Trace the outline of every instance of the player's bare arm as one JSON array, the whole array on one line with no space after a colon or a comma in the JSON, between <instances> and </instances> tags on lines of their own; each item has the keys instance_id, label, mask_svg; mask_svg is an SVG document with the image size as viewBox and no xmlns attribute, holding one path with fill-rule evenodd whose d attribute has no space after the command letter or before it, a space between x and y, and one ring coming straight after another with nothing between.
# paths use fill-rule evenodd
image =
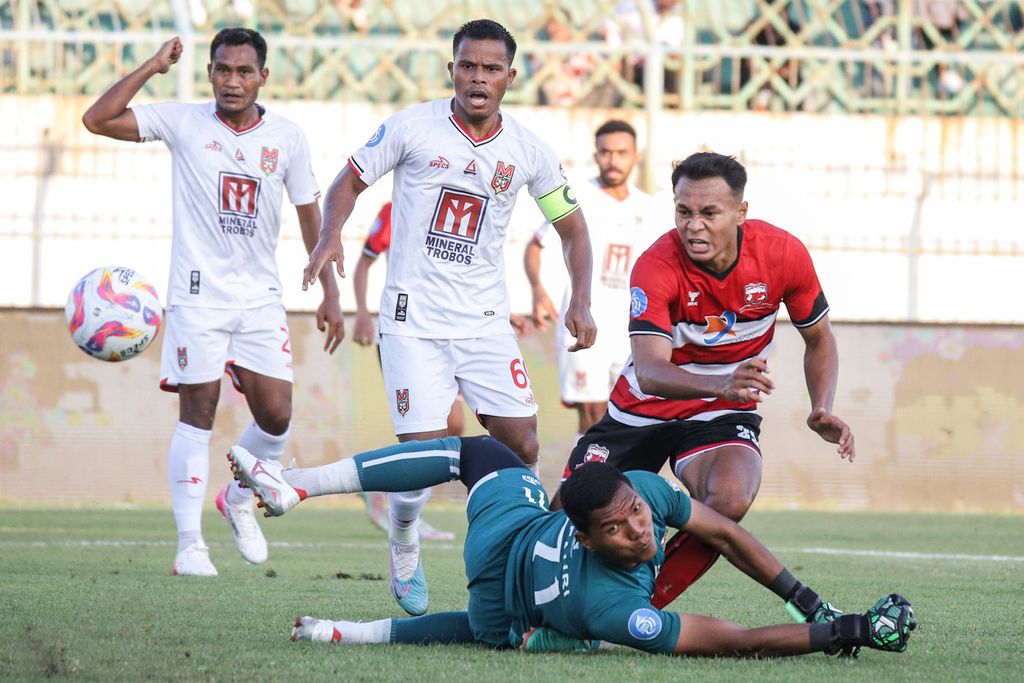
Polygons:
<instances>
[{"instance_id":1,"label":"player's bare arm","mask_svg":"<svg viewBox=\"0 0 1024 683\"><path fill-rule=\"evenodd\" d=\"M368 270L376 260L365 254L361 254L356 266L353 277L354 292L356 309L356 315L353 336L353 341L362 346L370 345L374 337L371 317L367 307L367 296Z\"/></svg>"},{"instance_id":2,"label":"player's bare arm","mask_svg":"<svg viewBox=\"0 0 1024 683\"><path fill-rule=\"evenodd\" d=\"M721 398L735 402L762 401L765 394L770 394L774 386L768 375L768 366L762 359L752 359L744 362L728 375L704 375L691 373L680 368L671 361L672 343L669 339L655 335L632 335L631 340L632 356L638 383L644 393L670 399Z\"/></svg>"},{"instance_id":3,"label":"player's bare arm","mask_svg":"<svg viewBox=\"0 0 1024 683\"><path fill-rule=\"evenodd\" d=\"M344 278L343 249L341 241L341 232L353 209L358 195L368 187L347 164L336 177L328 189L325 197L323 219L318 242L310 254L310 260L303 274L303 291L316 279L327 263L334 261L339 276Z\"/></svg>"},{"instance_id":4,"label":"player's bare arm","mask_svg":"<svg viewBox=\"0 0 1024 683\"><path fill-rule=\"evenodd\" d=\"M115 139L135 142L139 141L139 132L136 117L128 105L132 99L149 79L156 74L166 74L180 58L183 47L179 37L174 37L163 44L154 56L149 59L138 68L117 82L90 106L83 115L82 122L90 132Z\"/></svg>"},{"instance_id":5,"label":"player's bare arm","mask_svg":"<svg viewBox=\"0 0 1024 683\"><path fill-rule=\"evenodd\" d=\"M537 328L541 330L546 329L548 320L553 321L557 319L558 314L540 278L542 245L535 239L531 239L524 252L524 269L531 287L532 295L532 315Z\"/></svg>"},{"instance_id":6,"label":"player's bare arm","mask_svg":"<svg viewBox=\"0 0 1024 683\"><path fill-rule=\"evenodd\" d=\"M552 223L558 233L562 242L563 256L570 276L571 296L564 323L566 328L577 340L568 350L572 352L591 347L596 342L597 330L590 312L593 259L589 233L582 211L578 210Z\"/></svg>"},{"instance_id":7,"label":"player's bare arm","mask_svg":"<svg viewBox=\"0 0 1024 683\"><path fill-rule=\"evenodd\" d=\"M853 433L847 423L832 413L838 375L838 357L837 344L827 315L813 325L798 329L805 342L804 369L806 381L811 401L811 411L807 419L808 427L817 433L826 441L838 445L837 454L853 463L856 453Z\"/></svg>"},{"instance_id":8,"label":"player's bare arm","mask_svg":"<svg viewBox=\"0 0 1024 683\"><path fill-rule=\"evenodd\" d=\"M316 312L317 327L322 332L326 332L324 350L332 355L344 337L344 323L340 305L340 295L337 282L333 274L328 270L318 274L323 291L323 299ZM308 254L315 247L319 227L322 221L321 212L317 201L310 204L295 206L304 244Z\"/></svg>"}]
</instances>

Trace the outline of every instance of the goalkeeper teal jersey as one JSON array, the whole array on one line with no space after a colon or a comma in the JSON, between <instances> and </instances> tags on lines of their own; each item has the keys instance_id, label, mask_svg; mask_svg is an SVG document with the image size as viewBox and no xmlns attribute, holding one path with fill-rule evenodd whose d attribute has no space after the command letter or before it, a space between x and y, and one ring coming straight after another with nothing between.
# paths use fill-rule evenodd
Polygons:
<instances>
[{"instance_id":1,"label":"goalkeeper teal jersey","mask_svg":"<svg viewBox=\"0 0 1024 683\"><path fill-rule=\"evenodd\" d=\"M511 641L517 645L523 633L535 626L550 627L568 636L583 639L599 639L652 652L671 653L678 639L680 626L679 614L656 609L650 604L656 577L665 556L660 544L654 559L628 570L610 565L575 541L575 528L562 511L542 514L516 535L505 571L505 604L512 620ZM655 539L662 538L667 526L681 527L689 520L691 505L687 495L658 475L642 471L626 472L637 492L651 507Z\"/></svg>"}]
</instances>

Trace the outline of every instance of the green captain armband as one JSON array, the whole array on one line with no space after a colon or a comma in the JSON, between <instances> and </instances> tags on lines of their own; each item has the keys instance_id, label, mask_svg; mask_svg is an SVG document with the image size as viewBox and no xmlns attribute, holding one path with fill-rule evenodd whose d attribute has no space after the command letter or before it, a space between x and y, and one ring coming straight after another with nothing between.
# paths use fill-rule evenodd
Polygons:
<instances>
[{"instance_id":1,"label":"green captain armband","mask_svg":"<svg viewBox=\"0 0 1024 683\"><path fill-rule=\"evenodd\" d=\"M538 198L537 203L543 214L548 221L553 223L569 215L580 208L572 188L566 183Z\"/></svg>"}]
</instances>

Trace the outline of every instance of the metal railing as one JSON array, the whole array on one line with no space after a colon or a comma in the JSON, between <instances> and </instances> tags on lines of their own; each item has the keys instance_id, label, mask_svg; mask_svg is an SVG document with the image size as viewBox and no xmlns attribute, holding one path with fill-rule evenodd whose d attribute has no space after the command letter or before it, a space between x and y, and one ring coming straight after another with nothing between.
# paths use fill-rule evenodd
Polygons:
<instances>
[{"instance_id":1,"label":"metal railing","mask_svg":"<svg viewBox=\"0 0 1024 683\"><path fill-rule=\"evenodd\" d=\"M247 24L266 33L270 45L268 97L275 98L385 102L401 105L447 94L451 34L466 19L487 15L505 23L520 41L519 78L506 99L513 104L700 110L760 110L892 114L1024 116L1024 2L1012 0L679 0L661 15L648 0L640 0L632 10L620 0L576 0L499 3L482 0L338 0L323 2L316 0L13 0L0 6L0 94L94 94L149 57L163 40L180 34L187 48L176 79L148 83L149 94L185 98L206 91L207 42L218 27Z\"/></svg>"}]
</instances>

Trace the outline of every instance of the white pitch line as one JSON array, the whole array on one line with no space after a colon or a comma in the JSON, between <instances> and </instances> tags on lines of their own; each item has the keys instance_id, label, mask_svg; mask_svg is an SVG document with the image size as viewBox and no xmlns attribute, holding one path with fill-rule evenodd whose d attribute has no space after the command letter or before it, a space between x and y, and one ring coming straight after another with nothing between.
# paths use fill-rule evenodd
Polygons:
<instances>
[{"instance_id":1,"label":"white pitch line","mask_svg":"<svg viewBox=\"0 0 1024 683\"><path fill-rule=\"evenodd\" d=\"M815 554L839 556L849 556L920 560L980 561L987 562L1024 562L1024 556L984 555L976 555L953 553L928 553L897 551L842 549L835 548L812 547L808 548L777 548L772 551L776 553L792 553Z\"/></svg>"},{"instance_id":2,"label":"white pitch line","mask_svg":"<svg viewBox=\"0 0 1024 683\"><path fill-rule=\"evenodd\" d=\"M777 554L790 553L916 560L991 562L1024 562L1024 556L994 555L977 555L957 553L933 553L898 551L846 549L821 547L784 547L772 549ZM161 547L176 546L176 542L160 540L135 540L97 539L85 540L41 541L37 540L0 540L0 546L47 547ZM273 547L280 548L326 550L335 549L370 550L385 547L385 540L358 542L301 542L275 541L268 544ZM448 551L462 551L462 544L423 542L424 548ZM211 546L230 547L233 543L209 542Z\"/></svg>"}]
</instances>

